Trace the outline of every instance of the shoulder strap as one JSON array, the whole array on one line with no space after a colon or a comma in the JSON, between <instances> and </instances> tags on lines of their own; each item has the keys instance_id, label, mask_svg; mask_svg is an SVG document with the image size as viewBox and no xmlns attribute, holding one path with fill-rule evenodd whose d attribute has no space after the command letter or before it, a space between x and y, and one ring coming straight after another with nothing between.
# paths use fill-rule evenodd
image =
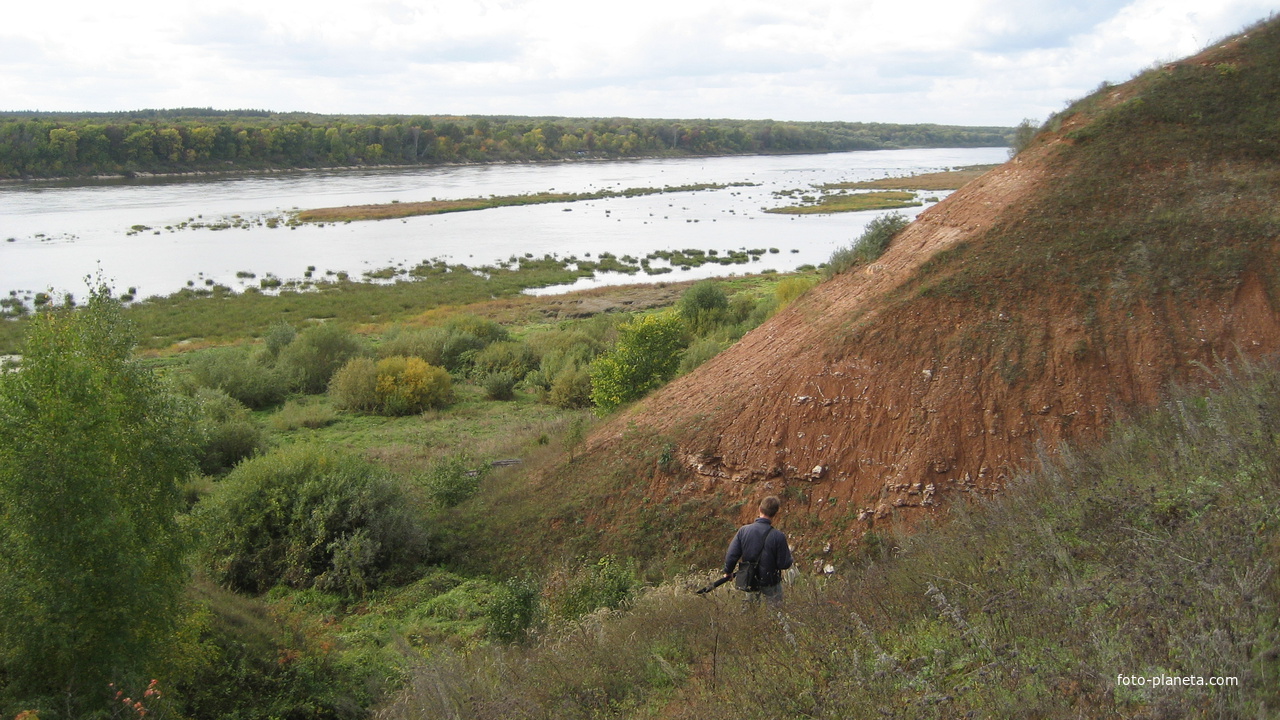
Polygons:
<instances>
[{"instance_id":1,"label":"shoulder strap","mask_svg":"<svg viewBox=\"0 0 1280 720\"><path fill-rule=\"evenodd\" d=\"M763 535L762 544L760 550L756 555L756 557L752 560L750 562L758 564L759 561L767 544L768 537L774 528L770 525L764 536Z\"/></svg>"}]
</instances>

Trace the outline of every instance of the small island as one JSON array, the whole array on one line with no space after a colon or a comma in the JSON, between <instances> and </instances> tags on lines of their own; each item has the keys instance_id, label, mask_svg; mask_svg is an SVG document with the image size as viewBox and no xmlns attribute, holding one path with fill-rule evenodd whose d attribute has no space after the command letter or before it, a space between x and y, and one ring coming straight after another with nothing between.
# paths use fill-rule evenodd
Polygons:
<instances>
[{"instance_id":1,"label":"small island","mask_svg":"<svg viewBox=\"0 0 1280 720\"><path fill-rule=\"evenodd\" d=\"M435 200L405 203L394 201L389 203L312 209L299 212L293 217L302 222L346 222L360 220L376 220L479 210L499 207L572 202L620 197L633 197L664 193L694 192L704 190L717 190L732 187L747 187L755 184L747 182L725 184L704 183L658 188L633 188L582 193L558 193L550 192L449 200Z\"/></svg>"}]
</instances>

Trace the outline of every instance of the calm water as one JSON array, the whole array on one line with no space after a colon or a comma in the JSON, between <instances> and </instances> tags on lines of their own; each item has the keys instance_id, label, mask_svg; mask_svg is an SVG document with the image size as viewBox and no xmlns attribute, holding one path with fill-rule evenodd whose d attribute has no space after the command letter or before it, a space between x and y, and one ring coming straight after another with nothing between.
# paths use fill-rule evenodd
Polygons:
<instances>
[{"instance_id":1,"label":"calm water","mask_svg":"<svg viewBox=\"0 0 1280 720\"><path fill-rule=\"evenodd\" d=\"M368 270L438 258L470 265L488 264L526 253L585 257L607 251L640 257L654 250L779 248L751 265L712 265L655 277L604 275L578 285L684 279L818 264L859 235L876 212L815 216L769 215L761 209L790 203L772 193L821 183L872 178L1005 160L1005 148L878 151L814 155L710 158L289 173L204 179L164 179L0 186L0 292L26 294L49 289L84 294L85 278L100 271L118 291L135 286L140 297L173 292L190 283L203 287L206 278L235 288L258 282L237 278L238 271L296 280L312 265L322 277L326 271L345 271L356 277ZM553 190L563 192L734 182L759 183L754 187L498 209L396 220L304 227L162 230L192 218L209 223L238 214L249 219L296 208L518 194ZM159 229L128 235L135 224Z\"/></svg>"}]
</instances>

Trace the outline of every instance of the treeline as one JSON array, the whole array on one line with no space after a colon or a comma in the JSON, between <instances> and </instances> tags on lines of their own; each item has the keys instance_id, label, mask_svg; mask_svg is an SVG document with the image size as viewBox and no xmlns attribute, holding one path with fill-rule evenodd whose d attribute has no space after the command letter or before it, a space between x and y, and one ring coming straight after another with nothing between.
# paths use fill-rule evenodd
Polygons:
<instances>
[{"instance_id":1,"label":"treeline","mask_svg":"<svg viewBox=\"0 0 1280 720\"><path fill-rule=\"evenodd\" d=\"M281 168L311 168L362 165L412 165L621 157L825 152L913 147L1008 146L1013 128L830 122L777 122L769 120L668 120L613 118L547 118L476 116L328 116L300 113L278 114L255 110L233 111L183 109L109 113L0 113L0 179Z\"/></svg>"}]
</instances>

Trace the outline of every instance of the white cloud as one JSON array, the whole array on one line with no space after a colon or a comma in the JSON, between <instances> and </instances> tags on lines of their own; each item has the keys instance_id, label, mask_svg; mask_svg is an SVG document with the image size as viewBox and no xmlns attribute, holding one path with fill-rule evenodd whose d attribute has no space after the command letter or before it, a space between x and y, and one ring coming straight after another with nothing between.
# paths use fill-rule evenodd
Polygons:
<instances>
[{"instance_id":1,"label":"white cloud","mask_svg":"<svg viewBox=\"0 0 1280 720\"><path fill-rule=\"evenodd\" d=\"M757 117L1008 125L1026 117L1043 117L1105 80L1120 81L1155 62L1185 55L1268 14L1273 8L1260 0L1080 0L923 0L908 4L883 0L790 0L658 0L637 4L609 4L583 0L217 0L200 4L131 0L106 4L76 0L60 5L59 22L49 22L46 9L26 2L6 10L9 21L0 39L0 109L99 110L192 106L361 113L457 113L677 117Z\"/></svg>"}]
</instances>

